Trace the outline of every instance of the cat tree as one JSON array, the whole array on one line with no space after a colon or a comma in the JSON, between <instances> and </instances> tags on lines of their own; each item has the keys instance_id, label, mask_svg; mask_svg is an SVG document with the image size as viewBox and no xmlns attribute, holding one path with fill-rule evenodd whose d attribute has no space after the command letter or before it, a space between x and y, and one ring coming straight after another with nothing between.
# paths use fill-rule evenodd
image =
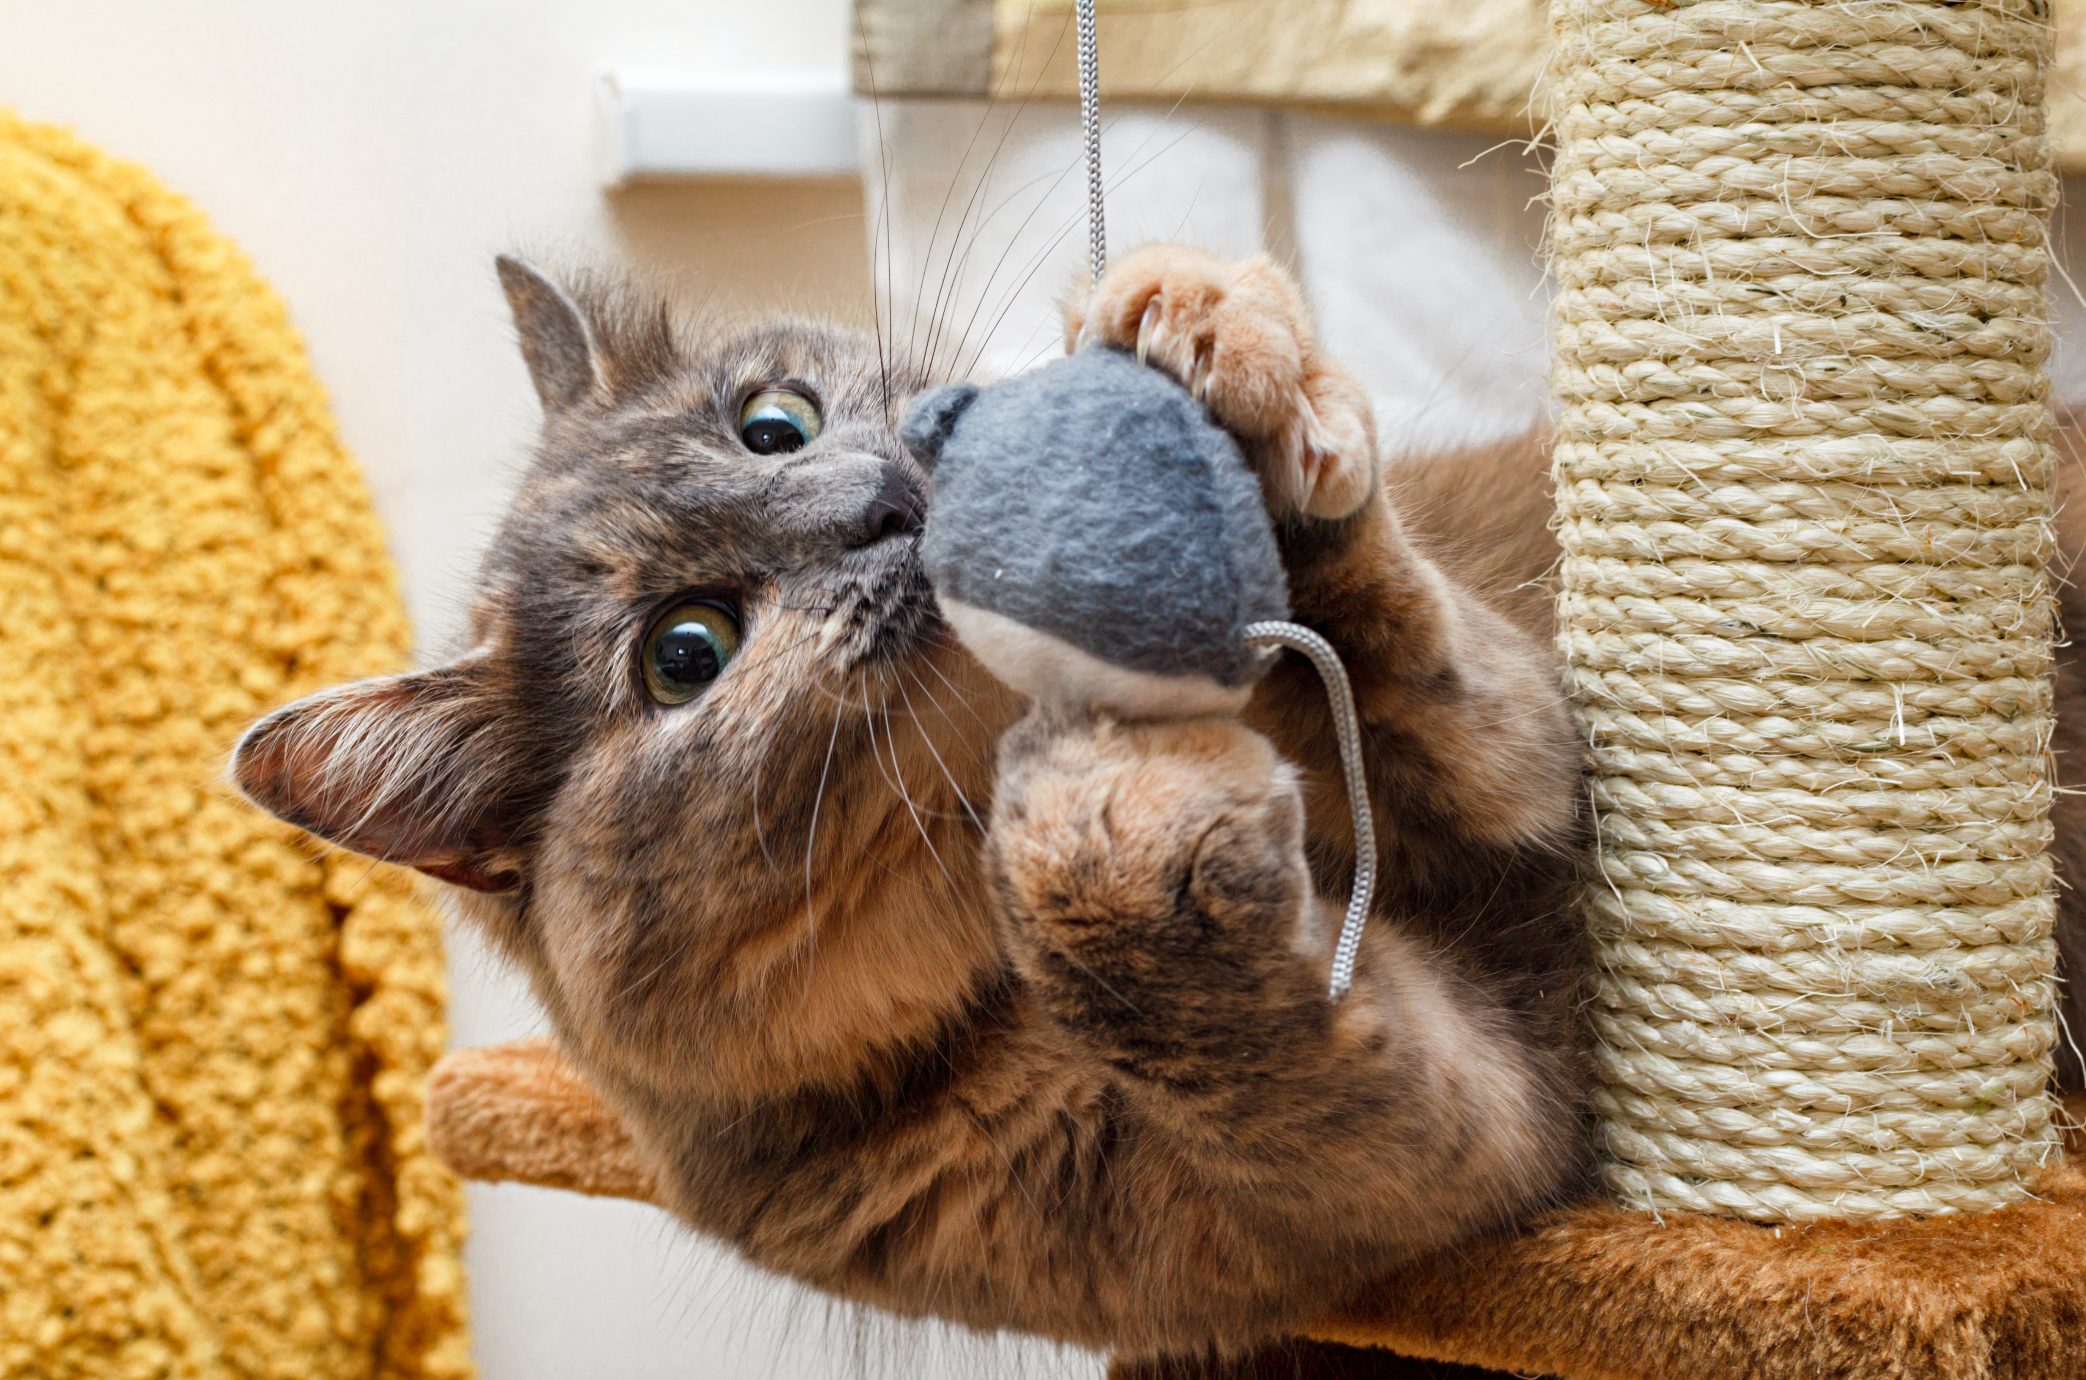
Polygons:
<instances>
[{"instance_id":1,"label":"cat tree","mask_svg":"<svg viewBox=\"0 0 2086 1380\"><path fill-rule=\"evenodd\" d=\"M1556 0L1554 220L1561 644L1590 740L1600 865L1584 906L1597 942L1598 1106L1616 1205L1591 1204L1408 1268L1316 1335L1511 1370L1627 1380L1690 1376L2057 1380L2086 1370L2086 1173L2063 1165L2048 1078L2055 1031L2046 773L2052 643L2045 235L2057 185L2045 158L2041 96L2051 28L2043 1ZM612 1117L546 1045L452 1054L432 1083L435 1145L461 1173L646 1198L652 1180Z\"/></svg>"}]
</instances>

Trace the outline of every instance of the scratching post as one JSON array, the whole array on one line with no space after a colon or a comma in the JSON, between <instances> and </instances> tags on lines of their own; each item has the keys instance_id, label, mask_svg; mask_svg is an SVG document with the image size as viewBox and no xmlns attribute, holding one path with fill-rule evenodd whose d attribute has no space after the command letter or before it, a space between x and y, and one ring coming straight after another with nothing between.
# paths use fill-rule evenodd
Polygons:
<instances>
[{"instance_id":1,"label":"scratching post","mask_svg":"<svg viewBox=\"0 0 2086 1380\"><path fill-rule=\"evenodd\" d=\"M2023 1178L2058 1155L2048 1077L2055 1034L2052 869L2046 858L2052 607L2042 565L2051 545L2045 233L2056 190L2043 141L2042 72L2052 38L2044 0L1867 0L1839 5L1766 0L1557 0L1553 262L1558 281L1556 478L1563 549L1560 635L1591 746L1599 864L1585 900L1599 959L1594 1019L1609 1184L1629 1206L1722 1213L1775 1222L1989 1210L2028 1195Z\"/></svg>"}]
</instances>

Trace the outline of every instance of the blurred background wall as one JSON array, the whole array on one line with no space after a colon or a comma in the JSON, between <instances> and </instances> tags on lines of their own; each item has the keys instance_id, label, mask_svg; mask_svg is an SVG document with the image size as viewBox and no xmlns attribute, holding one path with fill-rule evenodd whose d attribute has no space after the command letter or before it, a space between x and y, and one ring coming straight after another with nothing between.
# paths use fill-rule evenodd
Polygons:
<instances>
[{"instance_id":1,"label":"blurred background wall","mask_svg":"<svg viewBox=\"0 0 2086 1380\"><path fill-rule=\"evenodd\" d=\"M859 115L865 178L647 184L604 193L596 178L590 73L605 65L689 75L816 74L846 79L848 0L373 0L319 5L245 0L69 0L57 5L10 0L0 38L0 100L29 118L65 124L195 199L284 295L377 496L427 657L454 650L476 557L513 484L537 415L490 266L493 253L515 247L549 261L625 263L730 312L799 309L868 325L880 303L892 340L919 343L924 316L966 326L959 363L1015 369L1055 348L1051 301L1080 265L1083 242L1076 116L1065 106L893 101ZM1512 430L1541 416L1543 304L1536 255L1542 178L1530 151L1486 137L1264 111L1111 108L1107 138L1113 244L1182 237L1234 255L1266 247L1298 266L1331 346L1362 369L1393 449ZM470 1263L479 1357L488 1380L582 1377L1099 1375L1097 1358L874 1321L752 1272L678 1233L654 1210L525 1188L473 1186ZM526 994L464 934L452 938L454 1039L483 1044L540 1027ZM2069 330L2056 368L2062 397L2086 398L2079 295L2059 281L2055 300ZM2086 278L2078 245L2065 244L2071 279Z\"/></svg>"}]
</instances>

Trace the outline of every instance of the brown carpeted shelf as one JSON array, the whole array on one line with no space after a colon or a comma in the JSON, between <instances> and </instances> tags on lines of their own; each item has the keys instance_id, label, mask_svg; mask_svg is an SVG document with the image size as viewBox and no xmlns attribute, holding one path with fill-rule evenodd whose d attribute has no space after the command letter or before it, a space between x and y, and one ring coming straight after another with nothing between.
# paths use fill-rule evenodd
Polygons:
<instances>
[{"instance_id":1,"label":"brown carpeted shelf","mask_svg":"<svg viewBox=\"0 0 2086 1380\"><path fill-rule=\"evenodd\" d=\"M1385 1280L1375 1297L1311 1330L1324 1340L1451 1363L1578 1380L2079 1380L2086 1375L2086 1168L2077 1160L2043 1173L2038 1200L1982 1215L1773 1228L1727 1219L1643 1214L1592 1204L1553 1214L1519 1237L1470 1243L1412 1265ZM613 1115L546 1041L452 1052L431 1078L430 1134L436 1154L468 1178L536 1184L649 1201L654 1179ZM1353 1363L1319 1360L1296 1375L1354 1375ZM1455 1374L1456 1370L1400 1367L1392 1374Z\"/></svg>"}]
</instances>

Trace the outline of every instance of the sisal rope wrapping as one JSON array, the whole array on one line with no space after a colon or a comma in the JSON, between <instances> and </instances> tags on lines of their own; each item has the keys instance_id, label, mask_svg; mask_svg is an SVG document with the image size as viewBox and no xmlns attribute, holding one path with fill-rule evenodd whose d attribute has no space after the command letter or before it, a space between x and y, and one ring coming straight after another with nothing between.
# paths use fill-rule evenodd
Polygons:
<instances>
[{"instance_id":1,"label":"sisal rope wrapping","mask_svg":"<svg viewBox=\"0 0 2086 1380\"><path fill-rule=\"evenodd\" d=\"M2048 1081L2055 1032L2047 759L2053 614L2042 564L2051 547L2045 230L2057 189L2043 145L2042 70L2052 37L2043 0L1865 0L1835 5L1766 0L1553 0L1558 43L1553 197L1562 651L1590 740L1599 868L1586 903L1598 953L1593 1012L1609 1184L1627 1204L1786 1221L1979 1211L2025 1197L2024 1175L2058 1153Z\"/></svg>"}]
</instances>

